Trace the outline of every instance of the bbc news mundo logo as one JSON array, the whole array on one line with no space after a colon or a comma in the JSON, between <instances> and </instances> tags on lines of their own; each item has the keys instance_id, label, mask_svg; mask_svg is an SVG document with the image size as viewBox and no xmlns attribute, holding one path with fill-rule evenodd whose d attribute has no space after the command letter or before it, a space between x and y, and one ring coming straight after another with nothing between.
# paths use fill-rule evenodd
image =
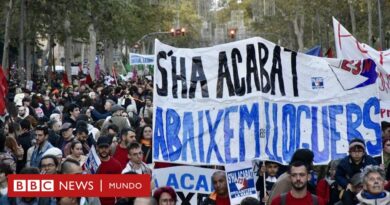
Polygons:
<instances>
[{"instance_id":1,"label":"bbc news mundo logo","mask_svg":"<svg viewBox=\"0 0 390 205\"><path fill-rule=\"evenodd\" d=\"M8 175L8 182L9 186L8 193L8 197L61 197L65 196L72 197L81 197L83 196L88 197L92 196L97 197L146 197L150 196L150 175L140 175L98 174L76 175L29 175L23 174L21 175Z\"/></svg>"},{"instance_id":2,"label":"bbc news mundo logo","mask_svg":"<svg viewBox=\"0 0 390 205\"><path fill-rule=\"evenodd\" d=\"M17 192L54 192L54 180L14 180L13 183L14 191Z\"/></svg>"}]
</instances>

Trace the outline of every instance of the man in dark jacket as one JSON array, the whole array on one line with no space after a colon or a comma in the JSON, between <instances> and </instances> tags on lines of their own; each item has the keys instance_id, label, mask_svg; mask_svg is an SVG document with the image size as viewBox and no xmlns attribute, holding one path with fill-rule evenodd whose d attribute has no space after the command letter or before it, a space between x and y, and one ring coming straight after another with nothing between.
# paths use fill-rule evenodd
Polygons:
<instances>
[{"instance_id":1,"label":"man in dark jacket","mask_svg":"<svg viewBox=\"0 0 390 205\"><path fill-rule=\"evenodd\" d=\"M366 166L371 165L378 165L375 159L365 153L365 142L362 140L357 138L350 141L349 146L349 155L342 159L337 167L336 173L335 177L338 184L347 192L352 192L352 187L351 180L354 175L361 172Z\"/></svg>"}]
</instances>

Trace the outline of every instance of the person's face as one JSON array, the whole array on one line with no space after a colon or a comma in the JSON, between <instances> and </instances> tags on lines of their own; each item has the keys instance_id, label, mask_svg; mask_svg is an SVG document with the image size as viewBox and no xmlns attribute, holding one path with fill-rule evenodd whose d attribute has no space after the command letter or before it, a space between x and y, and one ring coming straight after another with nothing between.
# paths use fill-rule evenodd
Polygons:
<instances>
[{"instance_id":1,"label":"person's face","mask_svg":"<svg viewBox=\"0 0 390 205\"><path fill-rule=\"evenodd\" d=\"M387 140L384 144L383 151L386 153L390 154L390 140Z\"/></svg>"},{"instance_id":2,"label":"person's face","mask_svg":"<svg viewBox=\"0 0 390 205\"><path fill-rule=\"evenodd\" d=\"M336 167L331 167L329 170L329 176L331 179L335 179L336 169Z\"/></svg>"},{"instance_id":3,"label":"person's face","mask_svg":"<svg viewBox=\"0 0 390 205\"><path fill-rule=\"evenodd\" d=\"M110 111L112 106L111 103L107 102L106 102L104 106L104 108L106 111Z\"/></svg>"},{"instance_id":4,"label":"person's face","mask_svg":"<svg viewBox=\"0 0 390 205\"><path fill-rule=\"evenodd\" d=\"M228 193L228 189L226 180L226 176L225 175L221 173L222 174L218 174L214 175L213 179L212 180L213 185L216 192L219 196L224 196Z\"/></svg>"},{"instance_id":5,"label":"person's face","mask_svg":"<svg viewBox=\"0 0 390 205\"><path fill-rule=\"evenodd\" d=\"M147 107L148 105L148 107L152 106L152 101L150 99L146 99L145 103Z\"/></svg>"},{"instance_id":6,"label":"person's face","mask_svg":"<svg viewBox=\"0 0 390 205\"><path fill-rule=\"evenodd\" d=\"M70 112L71 116L74 116L72 117L77 118L79 116L80 112L79 108L75 108L75 110L74 108L72 112Z\"/></svg>"},{"instance_id":7,"label":"person's face","mask_svg":"<svg viewBox=\"0 0 390 205\"><path fill-rule=\"evenodd\" d=\"M96 93L93 92L90 94L90 98L93 100L97 99L96 98Z\"/></svg>"},{"instance_id":8,"label":"person's face","mask_svg":"<svg viewBox=\"0 0 390 205\"><path fill-rule=\"evenodd\" d=\"M64 197L60 198L60 199L57 204L60 205L78 205L77 200L77 198L71 197Z\"/></svg>"},{"instance_id":9,"label":"person's face","mask_svg":"<svg viewBox=\"0 0 390 205\"><path fill-rule=\"evenodd\" d=\"M142 94L143 90L143 88L142 87L138 87L137 90L138 94Z\"/></svg>"},{"instance_id":10,"label":"person's face","mask_svg":"<svg viewBox=\"0 0 390 205\"><path fill-rule=\"evenodd\" d=\"M9 128L7 123L4 127L4 133L6 136L9 132Z\"/></svg>"},{"instance_id":11,"label":"person's face","mask_svg":"<svg viewBox=\"0 0 390 205\"><path fill-rule=\"evenodd\" d=\"M73 131L72 128L68 128L67 130L62 132L62 135L65 140L69 139L72 135Z\"/></svg>"},{"instance_id":12,"label":"person's face","mask_svg":"<svg viewBox=\"0 0 390 205\"><path fill-rule=\"evenodd\" d=\"M41 168L40 166L41 172L43 172L45 174L55 174L56 172L57 167L56 166L54 161L52 161L54 160L50 158L46 158L41 161Z\"/></svg>"},{"instance_id":13,"label":"person's face","mask_svg":"<svg viewBox=\"0 0 390 205\"><path fill-rule=\"evenodd\" d=\"M41 145L46 141L47 137L44 133L44 131L42 130L37 130L35 131L36 137L36 143L38 146Z\"/></svg>"},{"instance_id":14,"label":"person's face","mask_svg":"<svg viewBox=\"0 0 390 205\"><path fill-rule=\"evenodd\" d=\"M175 201L174 200L169 193L165 192L163 192L160 197L158 204L159 205L168 205L175 204Z\"/></svg>"},{"instance_id":15,"label":"person's face","mask_svg":"<svg viewBox=\"0 0 390 205\"><path fill-rule=\"evenodd\" d=\"M305 166L301 165L303 166L295 167L291 167L290 180L291 178L292 187L296 190L303 190L307 185L308 180L309 182L309 177L310 177L307 170Z\"/></svg>"},{"instance_id":16,"label":"person's face","mask_svg":"<svg viewBox=\"0 0 390 205\"><path fill-rule=\"evenodd\" d=\"M111 136L115 136L118 134L112 129L108 129L108 135Z\"/></svg>"},{"instance_id":17,"label":"person's face","mask_svg":"<svg viewBox=\"0 0 390 205\"><path fill-rule=\"evenodd\" d=\"M18 115L20 116L24 116L26 113L26 108L23 106L22 106L18 108Z\"/></svg>"},{"instance_id":18,"label":"person's face","mask_svg":"<svg viewBox=\"0 0 390 205\"><path fill-rule=\"evenodd\" d=\"M102 158L103 160L108 158L109 156L109 146L98 146L98 154L101 160Z\"/></svg>"},{"instance_id":19,"label":"person's face","mask_svg":"<svg viewBox=\"0 0 390 205\"><path fill-rule=\"evenodd\" d=\"M357 146L357 147L352 148L349 152L349 153L351 157L354 162L359 162L361 159L362 161L362 159L364 155L364 149L360 147Z\"/></svg>"},{"instance_id":20,"label":"person's face","mask_svg":"<svg viewBox=\"0 0 390 205\"><path fill-rule=\"evenodd\" d=\"M267 164L266 167L266 172L267 172L269 176L276 176L278 171L279 167L277 164L271 163L272 164Z\"/></svg>"},{"instance_id":21,"label":"person's face","mask_svg":"<svg viewBox=\"0 0 390 205\"><path fill-rule=\"evenodd\" d=\"M82 145L81 143L77 143L72 150L72 154L77 157L80 157L83 153Z\"/></svg>"},{"instance_id":22,"label":"person's face","mask_svg":"<svg viewBox=\"0 0 390 205\"><path fill-rule=\"evenodd\" d=\"M366 180L364 185L363 186L364 190L371 194L378 194L382 193L384 189L384 185L385 181L379 173L375 172L372 172L368 174L365 179Z\"/></svg>"},{"instance_id":23,"label":"person's face","mask_svg":"<svg viewBox=\"0 0 390 205\"><path fill-rule=\"evenodd\" d=\"M87 133L82 132L78 132L77 135L78 140L83 142L87 140L88 136Z\"/></svg>"},{"instance_id":24,"label":"person's face","mask_svg":"<svg viewBox=\"0 0 390 205\"><path fill-rule=\"evenodd\" d=\"M134 148L136 149L131 149L129 152L129 158L132 163L137 164L141 164L143 156L143 152L142 152L141 148Z\"/></svg>"},{"instance_id":25,"label":"person's face","mask_svg":"<svg viewBox=\"0 0 390 205\"><path fill-rule=\"evenodd\" d=\"M125 139L126 145L127 145L131 143L136 141L136 134L134 132L130 131L125 135L124 141Z\"/></svg>"},{"instance_id":26,"label":"person's face","mask_svg":"<svg viewBox=\"0 0 390 205\"><path fill-rule=\"evenodd\" d=\"M7 181L7 178L5 173L1 172L0 173L0 183L5 183L3 182Z\"/></svg>"},{"instance_id":27,"label":"person's face","mask_svg":"<svg viewBox=\"0 0 390 205\"><path fill-rule=\"evenodd\" d=\"M56 132L60 131L62 124L61 122L57 121L55 124L54 123L52 128L54 132Z\"/></svg>"},{"instance_id":28,"label":"person's face","mask_svg":"<svg viewBox=\"0 0 390 205\"><path fill-rule=\"evenodd\" d=\"M47 107L50 103L50 98L49 97L45 97L44 99L44 103Z\"/></svg>"},{"instance_id":29,"label":"person's face","mask_svg":"<svg viewBox=\"0 0 390 205\"><path fill-rule=\"evenodd\" d=\"M390 137L390 127L389 127L385 129L382 133L382 137Z\"/></svg>"},{"instance_id":30,"label":"person's face","mask_svg":"<svg viewBox=\"0 0 390 205\"><path fill-rule=\"evenodd\" d=\"M151 139L152 137L152 128L148 127L145 127L143 131L143 138L146 139Z\"/></svg>"}]
</instances>

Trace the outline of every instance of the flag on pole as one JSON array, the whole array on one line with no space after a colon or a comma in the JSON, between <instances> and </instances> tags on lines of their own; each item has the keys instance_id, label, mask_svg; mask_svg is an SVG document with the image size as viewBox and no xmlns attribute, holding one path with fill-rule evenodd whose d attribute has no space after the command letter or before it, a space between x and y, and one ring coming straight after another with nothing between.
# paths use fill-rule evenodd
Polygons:
<instances>
[{"instance_id":1,"label":"flag on pole","mask_svg":"<svg viewBox=\"0 0 390 205\"><path fill-rule=\"evenodd\" d=\"M0 96L4 96L2 97L0 97L0 115L4 115L6 112L6 99L8 92L8 83L6 78L4 74L2 66L0 64Z\"/></svg>"}]
</instances>

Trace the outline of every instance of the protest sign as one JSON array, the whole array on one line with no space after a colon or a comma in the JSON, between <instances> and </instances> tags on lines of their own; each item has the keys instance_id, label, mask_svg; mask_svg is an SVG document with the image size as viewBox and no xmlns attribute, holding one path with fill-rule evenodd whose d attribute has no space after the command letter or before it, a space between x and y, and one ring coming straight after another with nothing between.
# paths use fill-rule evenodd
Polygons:
<instances>
[{"instance_id":1,"label":"protest sign","mask_svg":"<svg viewBox=\"0 0 390 205\"><path fill-rule=\"evenodd\" d=\"M86 162L84 164L84 169L88 171L89 173L94 174L96 173L101 163L100 159L96 152L95 146L92 146L88 155L87 158Z\"/></svg>"},{"instance_id":2,"label":"protest sign","mask_svg":"<svg viewBox=\"0 0 390 205\"><path fill-rule=\"evenodd\" d=\"M257 194L256 190L254 177L254 173L252 169L252 163L253 162L249 161L233 164L225 165L230 199L231 204L240 204L241 200L247 197L252 197L257 198Z\"/></svg>"},{"instance_id":3,"label":"protest sign","mask_svg":"<svg viewBox=\"0 0 390 205\"><path fill-rule=\"evenodd\" d=\"M154 63L154 56L152 55L145 55L133 53L130 53L129 56L129 61L131 65L153 65Z\"/></svg>"},{"instance_id":4,"label":"protest sign","mask_svg":"<svg viewBox=\"0 0 390 205\"><path fill-rule=\"evenodd\" d=\"M189 166L174 166L174 167L155 169L153 171L153 178L156 188L165 186L169 186L175 189L177 193L178 203L176 204L198 204L213 191L213 186L211 180L211 176L216 170L197 167Z\"/></svg>"},{"instance_id":5,"label":"protest sign","mask_svg":"<svg viewBox=\"0 0 390 205\"><path fill-rule=\"evenodd\" d=\"M189 164L212 164L217 165L232 164L253 159L271 160L286 164L297 148L307 148L314 151L314 164L326 164L331 160L346 156L348 152L348 141L354 138L366 140L367 154L375 156L381 153L380 109L376 81L377 76L375 63L370 59L358 60L329 59L310 56L286 49L261 38L252 38L244 40L212 47L195 49L176 48L161 43L157 40L155 44L155 55L156 59L154 77L154 111L153 160Z\"/></svg>"}]
</instances>

